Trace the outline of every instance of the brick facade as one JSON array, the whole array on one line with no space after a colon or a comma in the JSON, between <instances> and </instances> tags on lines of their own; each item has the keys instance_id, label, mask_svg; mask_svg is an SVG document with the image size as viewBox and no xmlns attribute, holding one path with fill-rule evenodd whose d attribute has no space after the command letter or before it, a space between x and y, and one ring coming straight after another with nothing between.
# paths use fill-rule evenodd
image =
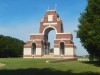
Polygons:
<instances>
[{"instance_id":1,"label":"brick facade","mask_svg":"<svg viewBox=\"0 0 100 75\"><path fill-rule=\"evenodd\" d=\"M46 27L51 26L53 26L57 31L57 33L62 33L63 31L63 26L62 22L59 17L59 15L55 12L57 11L47 11L44 17L44 18L40 23L40 33L43 33L43 31ZM53 15L53 21L48 21L48 15ZM56 24L55 25L55 23L56 23ZM50 26L50 24L51 24L51 25Z\"/></svg>"},{"instance_id":2,"label":"brick facade","mask_svg":"<svg viewBox=\"0 0 100 75\"><path fill-rule=\"evenodd\" d=\"M24 47L23 57L27 58L25 57L43 57L41 56L49 54L50 50L49 52L50 48L50 43L48 41L48 34L51 30L55 30L56 32L56 39L54 41L54 51L53 56L56 57L62 57L61 55L62 55L61 53L63 53L63 56L64 57L74 57L75 55L75 51L74 51L76 48L73 42L73 37L71 33L63 33L63 25L62 21L59 17L59 16L55 10L48 10L41 21L40 24L39 34L32 34L31 33L30 38L31 39L26 42L26 46L25 44ZM32 45L32 43L35 43L36 47L35 49ZM36 51L34 55L32 52L33 52L34 49ZM61 47L61 42L63 46ZM62 51L62 49L60 48L63 48L63 52ZM27 53L28 51L28 55Z\"/></svg>"}]
</instances>

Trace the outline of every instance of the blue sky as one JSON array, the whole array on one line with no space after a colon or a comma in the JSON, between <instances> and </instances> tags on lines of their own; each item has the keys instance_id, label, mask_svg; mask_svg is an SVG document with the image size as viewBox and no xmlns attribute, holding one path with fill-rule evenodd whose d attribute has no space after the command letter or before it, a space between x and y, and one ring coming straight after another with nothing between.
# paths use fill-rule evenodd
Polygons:
<instances>
[{"instance_id":1,"label":"blue sky","mask_svg":"<svg viewBox=\"0 0 100 75\"><path fill-rule=\"evenodd\" d=\"M22 40L26 41L29 40L30 34L34 34L39 32L39 29L40 21L43 17L46 12L47 9L48 11L48 7L49 5L49 9L54 10L55 8L55 4L57 4L57 8L56 10L63 22L64 28L64 32L66 33L71 32L73 35L73 40L75 44L77 47L77 55L83 55L87 54L86 50L83 48L81 44L79 39L77 38L76 37L76 33L73 31L78 29L77 28L77 27L79 23L78 22L78 18L80 17L80 13L84 12L85 8L87 4L87 1L85 0L0 0L0 34L1 34L9 36L15 37ZM51 47L53 47L53 41L55 38L55 31L50 31L49 36L50 39L49 40L51 43ZM51 35L53 36L50 36Z\"/></svg>"}]
</instances>

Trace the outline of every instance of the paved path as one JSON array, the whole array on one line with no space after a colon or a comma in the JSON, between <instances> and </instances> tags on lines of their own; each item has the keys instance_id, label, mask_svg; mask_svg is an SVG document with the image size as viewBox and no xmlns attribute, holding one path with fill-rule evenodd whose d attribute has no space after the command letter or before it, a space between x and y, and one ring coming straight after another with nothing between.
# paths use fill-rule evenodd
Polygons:
<instances>
[{"instance_id":1,"label":"paved path","mask_svg":"<svg viewBox=\"0 0 100 75\"><path fill-rule=\"evenodd\" d=\"M57 62L61 62L72 61L77 61L77 58L67 58L69 59L64 59L52 60L47 60L46 63L50 63L50 62L54 63Z\"/></svg>"},{"instance_id":2,"label":"paved path","mask_svg":"<svg viewBox=\"0 0 100 75\"><path fill-rule=\"evenodd\" d=\"M1 67L5 66L5 64L0 63L0 67Z\"/></svg>"}]
</instances>

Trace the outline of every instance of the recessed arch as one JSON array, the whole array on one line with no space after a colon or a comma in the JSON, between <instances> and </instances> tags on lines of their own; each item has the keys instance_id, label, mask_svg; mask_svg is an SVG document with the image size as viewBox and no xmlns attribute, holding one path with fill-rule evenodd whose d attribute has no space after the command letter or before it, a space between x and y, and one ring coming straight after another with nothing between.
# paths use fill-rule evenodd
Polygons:
<instances>
[{"instance_id":1,"label":"recessed arch","mask_svg":"<svg viewBox=\"0 0 100 75\"><path fill-rule=\"evenodd\" d=\"M60 54L63 55L65 54L65 43L61 41L60 44Z\"/></svg>"},{"instance_id":2,"label":"recessed arch","mask_svg":"<svg viewBox=\"0 0 100 75\"><path fill-rule=\"evenodd\" d=\"M45 55L50 53L50 45L51 47L50 42L52 42L48 39L50 39L49 36L50 31L54 30L56 34L57 32L57 31L55 27L51 26L46 26L48 27L44 28L43 32L44 36L44 41L43 42L45 43L43 47L44 47L43 50L43 54L45 54ZM56 35L55 34L55 36L56 36ZM49 45L48 46L48 44L49 44Z\"/></svg>"},{"instance_id":3,"label":"recessed arch","mask_svg":"<svg viewBox=\"0 0 100 75\"><path fill-rule=\"evenodd\" d=\"M33 56L34 55L36 54L36 43L34 42L30 45L32 45L32 52L31 50Z\"/></svg>"},{"instance_id":4,"label":"recessed arch","mask_svg":"<svg viewBox=\"0 0 100 75\"><path fill-rule=\"evenodd\" d=\"M50 42L50 52L51 54L54 53L54 41L56 38L56 34L55 30L51 30L48 34L48 42Z\"/></svg>"},{"instance_id":5,"label":"recessed arch","mask_svg":"<svg viewBox=\"0 0 100 75\"><path fill-rule=\"evenodd\" d=\"M47 26L45 29L44 27L43 34L46 34L46 30L48 32L51 30L55 30L57 35L57 29L55 27L51 26Z\"/></svg>"}]
</instances>

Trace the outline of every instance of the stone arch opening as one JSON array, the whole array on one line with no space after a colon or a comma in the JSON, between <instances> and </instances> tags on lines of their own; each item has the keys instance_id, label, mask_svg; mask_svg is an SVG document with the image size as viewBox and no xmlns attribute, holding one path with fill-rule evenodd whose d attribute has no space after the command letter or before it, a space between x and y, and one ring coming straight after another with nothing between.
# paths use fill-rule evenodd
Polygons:
<instances>
[{"instance_id":1,"label":"stone arch opening","mask_svg":"<svg viewBox=\"0 0 100 75\"><path fill-rule=\"evenodd\" d=\"M43 34L45 34L51 31L51 30L55 30L57 34L57 29L53 26L48 26L43 30Z\"/></svg>"},{"instance_id":2,"label":"stone arch opening","mask_svg":"<svg viewBox=\"0 0 100 75\"><path fill-rule=\"evenodd\" d=\"M52 27L47 27L44 32L44 40L47 41L48 41L48 35L51 30L56 30Z\"/></svg>"},{"instance_id":3,"label":"stone arch opening","mask_svg":"<svg viewBox=\"0 0 100 75\"><path fill-rule=\"evenodd\" d=\"M36 53L36 43L33 42L32 45L32 55L35 55Z\"/></svg>"},{"instance_id":4,"label":"stone arch opening","mask_svg":"<svg viewBox=\"0 0 100 75\"><path fill-rule=\"evenodd\" d=\"M64 42L60 42L60 54L63 55L65 54L65 46Z\"/></svg>"},{"instance_id":5,"label":"stone arch opening","mask_svg":"<svg viewBox=\"0 0 100 75\"><path fill-rule=\"evenodd\" d=\"M50 54L52 52L50 51L51 49L50 48L51 45L50 45L51 42L50 42L51 40L48 40L52 38L49 38L49 36L53 36L53 35L49 35L49 34L51 31L55 31L56 32L55 28L50 26L50 27L49 26L44 30L44 53L45 55ZM54 40L53 40L53 44L54 44ZM54 51L52 51L53 53ZM55 47L53 46L53 47ZM56 34L56 33L55 33ZM56 36L56 35L55 35Z\"/></svg>"},{"instance_id":6,"label":"stone arch opening","mask_svg":"<svg viewBox=\"0 0 100 75\"><path fill-rule=\"evenodd\" d=\"M48 34L48 40L50 43L50 54L53 54L54 52L54 41L56 38L56 34L55 30L51 30Z\"/></svg>"}]
</instances>

